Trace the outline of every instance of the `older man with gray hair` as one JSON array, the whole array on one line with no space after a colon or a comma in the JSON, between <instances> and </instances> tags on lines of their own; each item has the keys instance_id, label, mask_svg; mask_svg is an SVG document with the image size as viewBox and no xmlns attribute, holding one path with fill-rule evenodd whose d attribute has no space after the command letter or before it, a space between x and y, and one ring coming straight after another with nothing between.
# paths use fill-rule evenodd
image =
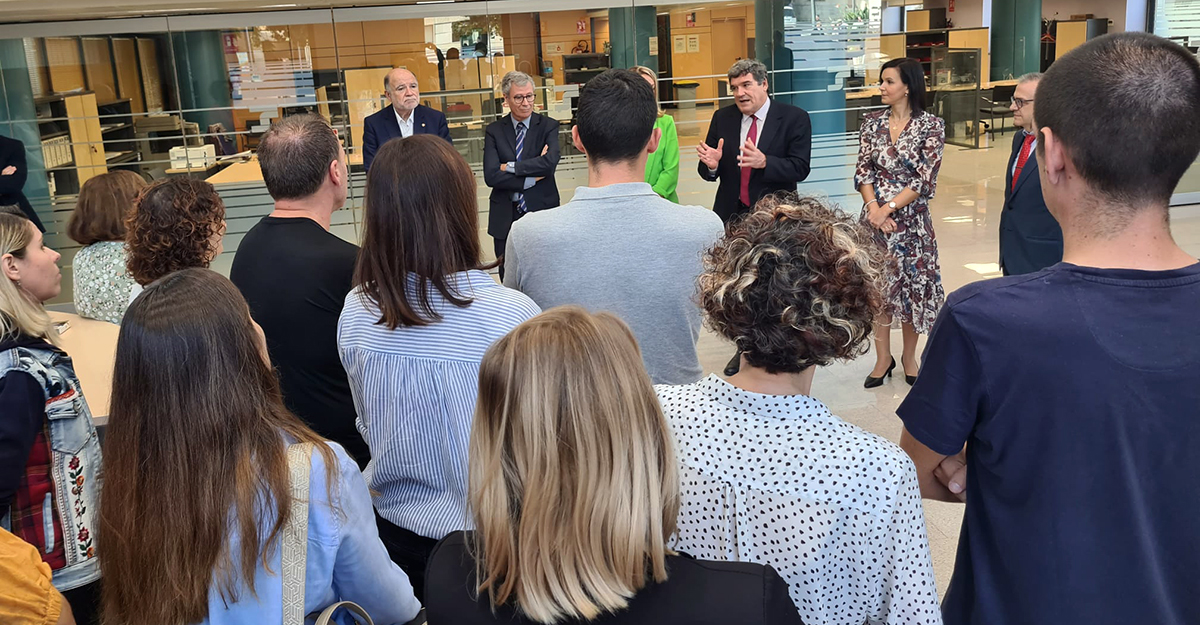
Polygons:
<instances>
[{"instance_id":1,"label":"older man with gray hair","mask_svg":"<svg viewBox=\"0 0 1200 625\"><path fill-rule=\"evenodd\" d=\"M553 176L560 158L558 121L534 112L535 88L533 78L525 73L511 70L501 80L501 90L510 113L489 125L486 130L483 172L486 184L491 188L488 234L493 237L496 257L502 258L511 224L527 213L558 206L561 198ZM504 268L501 264L500 271L503 277Z\"/></svg>"},{"instance_id":2,"label":"older man with gray hair","mask_svg":"<svg viewBox=\"0 0 1200 625\"><path fill-rule=\"evenodd\" d=\"M1043 196L1036 155L1037 139L1034 126L1034 107L1035 93L1042 77L1042 73L1030 73L1019 77L1010 108L1013 112L1014 125L1021 129L1013 139L1011 154L1006 167L1005 199L1000 218L999 247L999 262L1004 275L1018 275L1036 272L1062 261L1064 248L1063 233L1059 224L1048 210Z\"/></svg>"},{"instance_id":3,"label":"older man with gray hair","mask_svg":"<svg viewBox=\"0 0 1200 625\"><path fill-rule=\"evenodd\" d=\"M364 168L368 171L379 148L390 139L409 137L415 134L436 134L452 144L446 116L436 109L420 104L420 90L418 78L410 71L402 67L391 70L385 75L383 83L385 94L390 103L387 107L365 118L362 143Z\"/></svg>"},{"instance_id":4,"label":"older man with gray hair","mask_svg":"<svg viewBox=\"0 0 1200 625\"><path fill-rule=\"evenodd\" d=\"M698 172L704 180L720 181L713 207L715 212L727 223L751 211L756 202L764 196L777 191L797 191L797 184L809 176L812 130L808 113L800 108L768 98L767 66L757 60L745 59L736 62L728 71L729 87L736 103L714 112L705 141L696 146L699 159ZM740 364L740 352L734 354L724 370L727 376L736 374Z\"/></svg>"}]
</instances>

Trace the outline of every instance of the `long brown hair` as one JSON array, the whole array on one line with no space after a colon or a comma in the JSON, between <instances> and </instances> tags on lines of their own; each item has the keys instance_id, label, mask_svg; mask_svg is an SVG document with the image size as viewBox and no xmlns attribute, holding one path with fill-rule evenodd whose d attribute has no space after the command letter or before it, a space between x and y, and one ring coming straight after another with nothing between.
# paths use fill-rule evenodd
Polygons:
<instances>
[{"instance_id":1,"label":"long brown hair","mask_svg":"<svg viewBox=\"0 0 1200 625\"><path fill-rule=\"evenodd\" d=\"M679 481L670 432L631 331L620 319L608 313L592 314L576 306L554 308L523 323L488 349L479 368L479 393L469 450L469 499L477 528L471 547L476 559L478 589L496 606L511 602L527 617L539 623L592 619L605 612L617 612L650 581L666 581L666 541L675 531L679 505Z\"/></svg>"},{"instance_id":2,"label":"long brown hair","mask_svg":"<svg viewBox=\"0 0 1200 625\"><path fill-rule=\"evenodd\" d=\"M128 170L117 170L88 179L83 185L68 224L68 235L83 246L104 241L120 241L125 238L127 218L133 207L139 192L148 185L141 176Z\"/></svg>"},{"instance_id":3,"label":"long brown hair","mask_svg":"<svg viewBox=\"0 0 1200 625\"><path fill-rule=\"evenodd\" d=\"M188 269L166 276L147 287L125 312L117 345L110 418L105 445L99 539L105 622L123 625L184 625L208 618L209 590L214 583L225 602L234 603L240 581L255 595L254 580L260 560L265 568L290 511L289 479L284 439L317 443L333 484L334 459L331 448L284 407L276 376L264 358L262 344L243 298L230 281L206 269ZM239 553L231 553L232 522L237 527Z\"/></svg>"},{"instance_id":4,"label":"long brown hair","mask_svg":"<svg viewBox=\"0 0 1200 625\"><path fill-rule=\"evenodd\" d=\"M469 166L459 153L444 140L432 135L415 135L385 143L380 149L368 172L364 216L364 237L355 272L354 284L361 287L361 295L377 305L381 315L379 323L393 330L400 326L422 326L440 319L429 298L431 287L453 305L464 307L472 302L455 291L448 277L454 273L482 267L478 228L478 204L475 178Z\"/></svg>"}]
</instances>

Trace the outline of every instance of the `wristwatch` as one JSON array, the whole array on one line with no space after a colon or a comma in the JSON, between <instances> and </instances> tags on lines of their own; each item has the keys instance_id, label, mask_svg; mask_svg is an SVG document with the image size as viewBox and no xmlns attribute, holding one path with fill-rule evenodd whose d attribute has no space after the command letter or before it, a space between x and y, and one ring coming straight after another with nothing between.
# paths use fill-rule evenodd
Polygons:
<instances>
[{"instance_id":1,"label":"wristwatch","mask_svg":"<svg viewBox=\"0 0 1200 625\"><path fill-rule=\"evenodd\" d=\"M897 208L895 201L889 201L888 204L888 208L893 212L898 209Z\"/></svg>"}]
</instances>

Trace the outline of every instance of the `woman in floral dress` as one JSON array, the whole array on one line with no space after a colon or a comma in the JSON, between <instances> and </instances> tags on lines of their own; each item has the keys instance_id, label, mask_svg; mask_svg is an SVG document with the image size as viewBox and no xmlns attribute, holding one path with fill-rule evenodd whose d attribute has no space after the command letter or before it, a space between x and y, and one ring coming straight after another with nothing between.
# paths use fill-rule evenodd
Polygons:
<instances>
[{"instance_id":1,"label":"woman in floral dress","mask_svg":"<svg viewBox=\"0 0 1200 625\"><path fill-rule=\"evenodd\" d=\"M928 203L934 195L944 147L945 128L943 120L924 110L925 90L924 74L920 64L910 59L895 59L885 64L881 73L880 90L882 102L890 108L867 114L860 131L860 146L854 183L864 199L862 221L875 229L877 239L890 251L893 261L887 271L887 307L876 321L876 365L864 384L866 388L880 386L896 365L890 351L890 327L897 322L903 329L903 349L901 362L908 384L914 383L919 367L916 358L917 335L929 332L944 300L935 235Z\"/></svg>"},{"instance_id":2,"label":"woman in floral dress","mask_svg":"<svg viewBox=\"0 0 1200 625\"><path fill-rule=\"evenodd\" d=\"M76 253L73 262L73 296L76 312L85 317L119 324L130 301L131 288L136 284L126 267L127 253L125 241L126 227L125 222L140 191L148 185L139 174L124 170L117 170L88 179L82 186L77 204L68 224L68 233L71 238L85 246Z\"/></svg>"}]
</instances>

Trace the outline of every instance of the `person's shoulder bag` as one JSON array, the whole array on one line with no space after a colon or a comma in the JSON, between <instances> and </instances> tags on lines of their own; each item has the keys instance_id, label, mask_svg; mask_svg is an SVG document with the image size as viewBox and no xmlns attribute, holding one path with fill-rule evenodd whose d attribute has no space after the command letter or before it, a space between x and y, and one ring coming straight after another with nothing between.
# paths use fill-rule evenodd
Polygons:
<instances>
[{"instance_id":1,"label":"person's shoulder bag","mask_svg":"<svg viewBox=\"0 0 1200 625\"><path fill-rule=\"evenodd\" d=\"M310 462L313 445L309 442L289 445L287 455L290 478L291 503L289 520L283 529L282 550L283 606L283 625L304 625L306 620L304 609L307 547L308 509L310 478ZM374 625L372 619L363 608L350 601L340 601L329 606L316 616L314 625L328 625L332 620L333 615L340 607L350 611L361 625Z\"/></svg>"},{"instance_id":2,"label":"person's shoulder bag","mask_svg":"<svg viewBox=\"0 0 1200 625\"><path fill-rule=\"evenodd\" d=\"M310 475L312 443L296 443L288 446L287 455L290 479L291 502L289 519L283 530L282 548L283 606L283 625L304 625L310 621L315 625L328 625L333 622L333 615L340 609L346 609L360 625L374 625L370 615L359 605L350 601L340 601L328 606L318 614L304 615L308 518L308 504L310 493ZM424 609L408 625L425 625Z\"/></svg>"}]
</instances>

